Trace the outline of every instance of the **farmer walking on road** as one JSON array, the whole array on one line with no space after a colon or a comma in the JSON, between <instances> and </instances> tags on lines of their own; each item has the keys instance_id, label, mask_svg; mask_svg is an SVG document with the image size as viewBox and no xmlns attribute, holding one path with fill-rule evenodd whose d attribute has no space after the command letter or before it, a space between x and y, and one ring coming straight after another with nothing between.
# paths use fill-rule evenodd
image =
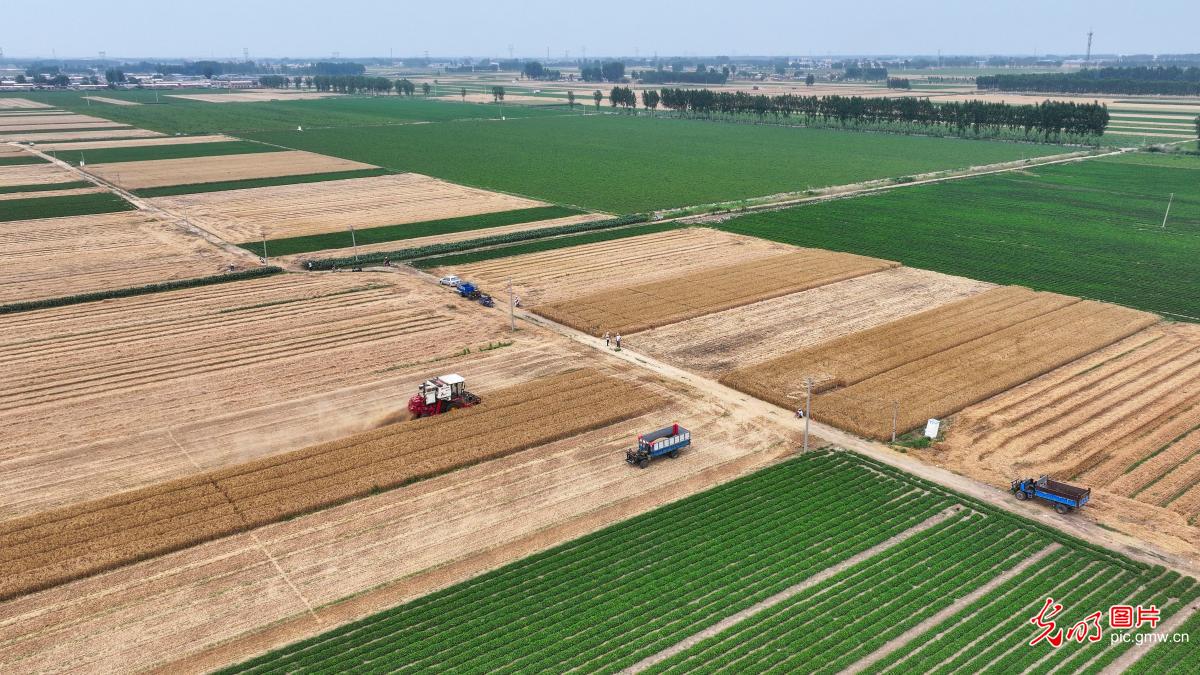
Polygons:
<instances>
[{"instance_id":1,"label":"farmer walking on road","mask_svg":"<svg viewBox=\"0 0 1200 675\"><path fill-rule=\"evenodd\" d=\"M618 332L615 337L615 347L617 351L621 351L621 336Z\"/></svg>"},{"instance_id":2,"label":"farmer walking on road","mask_svg":"<svg viewBox=\"0 0 1200 675\"><path fill-rule=\"evenodd\" d=\"M610 334L607 330L603 336L605 343L606 348L610 348Z\"/></svg>"}]
</instances>

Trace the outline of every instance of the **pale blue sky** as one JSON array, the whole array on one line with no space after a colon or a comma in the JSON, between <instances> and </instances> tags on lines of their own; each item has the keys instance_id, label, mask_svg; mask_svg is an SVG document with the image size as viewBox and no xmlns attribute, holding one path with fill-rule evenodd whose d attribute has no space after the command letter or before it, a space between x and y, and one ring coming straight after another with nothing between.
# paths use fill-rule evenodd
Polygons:
<instances>
[{"instance_id":1,"label":"pale blue sky","mask_svg":"<svg viewBox=\"0 0 1200 675\"><path fill-rule=\"evenodd\" d=\"M1195 0L1159 0L1143 3L1090 0L995 2L964 1L886 2L859 0L820 3L774 0L663 2L616 0L502 2L491 0L392 1L208 0L199 3L162 0L60 1L4 0L0 21L0 45L7 57L94 56L102 49L111 57L240 57L244 46L253 56L341 56L434 55L506 56L511 43L516 56L564 55L579 56L585 47L589 55L712 54L802 55L847 54L978 54L1083 53L1088 28L1095 29L1095 53L1175 53L1200 51L1200 3Z\"/></svg>"}]
</instances>

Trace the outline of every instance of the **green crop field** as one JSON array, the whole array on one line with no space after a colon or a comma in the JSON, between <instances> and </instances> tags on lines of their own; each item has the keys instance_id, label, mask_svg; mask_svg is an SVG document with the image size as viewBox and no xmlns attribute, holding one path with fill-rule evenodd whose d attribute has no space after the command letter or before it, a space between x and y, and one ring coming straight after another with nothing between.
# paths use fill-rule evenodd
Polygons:
<instances>
[{"instance_id":1,"label":"green crop field","mask_svg":"<svg viewBox=\"0 0 1200 675\"><path fill-rule=\"evenodd\" d=\"M390 170L381 168L371 168L345 171L272 177L255 179L248 179L145 188L131 191L137 195L143 197L155 197L213 192L261 187L310 183L346 179L372 177L394 173Z\"/></svg>"},{"instance_id":2,"label":"green crop field","mask_svg":"<svg viewBox=\"0 0 1200 675\"><path fill-rule=\"evenodd\" d=\"M36 155L18 155L10 157L0 157L0 166L7 166L28 165L42 163L47 161Z\"/></svg>"},{"instance_id":3,"label":"green crop field","mask_svg":"<svg viewBox=\"0 0 1200 675\"><path fill-rule=\"evenodd\" d=\"M1197 261L1200 257L1200 157L1139 153L921 186L905 187L871 196L839 200L735 218L720 225L721 229L796 244L882 257L917 267L1004 284L1013 284L1096 299L1193 320L1200 318L1200 293L1196 292ZM1160 227L1171 192L1175 195L1166 229Z\"/></svg>"},{"instance_id":4,"label":"green crop field","mask_svg":"<svg viewBox=\"0 0 1200 675\"><path fill-rule=\"evenodd\" d=\"M349 230L321 234L268 240L270 254L274 256L295 254L329 249L350 248L353 244L366 245L426 236L489 228L577 215L580 211L557 206L547 206L505 211L454 218L361 229L356 230L353 239ZM260 253L262 249L261 240L238 244L244 248Z\"/></svg>"},{"instance_id":5,"label":"green crop field","mask_svg":"<svg viewBox=\"0 0 1200 675\"><path fill-rule=\"evenodd\" d=\"M197 143L169 145L104 148L77 151L64 150L52 152L55 156L77 166L81 159L89 164L202 157L279 151L280 148L260 143L244 141L231 141L227 142Z\"/></svg>"},{"instance_id":6,"label":"green crop field","mask_svg":"<svg viewBox=\"0 0 1200 675\"><path fill-rule=\"evenodd\" d=\"M938 170L993 163L1064 152L1062 147L1001 142L649 118L613 115L565 115L514 120L363 128L311 129L249 134L252 139L361 161L401 171L414 171L464 184L535 197L543 200L588 209L620 213L703 204Z\"/></svg>"},{"instance_id":7,"label":"green crop field","mask_svg":"<svg viewBox=\"0 0 1200 675\"><path fill-rule=\"evenodd\" d=\"M227 673L424 671L485 672L614 672L641 662L745 610L749 615L650 667L651 672L781 672L834 673L859 662L911 629L918 631L886 658L866 665L866 672L1017 672L1063 666L1066 672L1098 672L1133 643L1091 642L1028 646L1037 631L1029 622L1049 595L1065 605L1058 624L1065 629L1093 611L1106 611L1114 603L1156 603L1164 620L1200 594L1193 579L1133 561L849 452L815 452L672 504L422 598L227 669ZM803 588L797 585L844 561L850 563ZM754 606L791 588L793 592L764 607ZM1042 553L1049 554L1023 570L1016 567ZM976 593L957 607L955 600Z\"/></svg>"},{"instance_id":8,"label":"green crop field","mask_svg":"<svg viewBox=\"0 0 1200 675\"><path fill-rule=\"evenodd\" d=\"M158 104L148 102L135 106L89 104L79 92L34 92L22 97L58 106L75 112L90 114L114 121L170 134L236 133L270 130L294 130L298 127L362 127L411 123L499 117L499 108L495 105L434 101L420 97L382 96L375 97L353 96L294 101L216 103L175 98L164 93L160 95ZM565 104L559 108L536 108L525 106L504 106L505 117L520 117L556 115L567 113ZM209 90L188 93L214 93Z\"/></svg>"},{"instance_id":9,"label":"green crop field","mask_svg":"<svg viewBox=\"0 0 1200 675\"><path fill-rule=\"evenodd\" d=\"M15 199L0 201L0 222L94 214L131 210L135 207L115 194L105 192L62 196Z\"/></svg>"},{"instance_id":10,"label":"green crop field","mask_svg":"<svg viewBox=\"0 0 1200 675\"><path fill-rule=\"evenodd\" d=\"M73 182L42 184L32 184L8 186L0 186L0 194L19 193L32 193L50 191L94 187L92 183L85 181L71 181Z\"/></svg>"}]
</instances>

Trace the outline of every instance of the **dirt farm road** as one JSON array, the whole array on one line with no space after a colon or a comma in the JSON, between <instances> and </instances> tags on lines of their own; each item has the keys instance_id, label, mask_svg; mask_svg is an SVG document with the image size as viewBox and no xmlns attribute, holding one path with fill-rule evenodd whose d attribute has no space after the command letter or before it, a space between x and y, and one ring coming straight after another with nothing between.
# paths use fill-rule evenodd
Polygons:
<instances>
[{"instance_id":1,"label":"dirt farm road","mask_svg":"<svg viewBox=\"0 0 1200 675\"><path fill-rule=\"evenodd\" d=\"M1193 576L1200 575L1200 564L1185 557L1170 553L1122 533L1106 529L1082 517L1064 517L1043 506L1014 500L1008 492L924 462L893 450L887 445L858 437L831 426L810 420L810 434L836 446L858 452L905 471L993 505L1144 562L1159 565ZM663 377L685 383L725 402L735 414L749 419L759 416L770 416L782 424L802 427L806 421L794 417L790 412L769 403L753 398L710 379L702 377L625 348L618 352L606 348L602 339L593 337L522 310L515 310L518 317L531 323L548 328L591 347L649 370Z\"/></svg>"}]
</instances>

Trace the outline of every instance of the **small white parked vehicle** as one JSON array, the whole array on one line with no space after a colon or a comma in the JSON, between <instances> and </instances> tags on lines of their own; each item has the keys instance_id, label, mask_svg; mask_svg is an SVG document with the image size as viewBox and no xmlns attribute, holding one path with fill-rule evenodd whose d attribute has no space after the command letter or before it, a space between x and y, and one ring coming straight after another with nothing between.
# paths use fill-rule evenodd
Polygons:
<instances>
[{"instance_id":1,"label":"small white parked vehicle","mask_svg":"<svg viewBox=\"0 0 1200 675\"><path fill-rule=\"evenodd\" d=\"M450 275L444 277L439 280L439 283L446 286L455 287L462 283L462 280L458 277L454 275Z\"/></svg>"}]
</instances>

